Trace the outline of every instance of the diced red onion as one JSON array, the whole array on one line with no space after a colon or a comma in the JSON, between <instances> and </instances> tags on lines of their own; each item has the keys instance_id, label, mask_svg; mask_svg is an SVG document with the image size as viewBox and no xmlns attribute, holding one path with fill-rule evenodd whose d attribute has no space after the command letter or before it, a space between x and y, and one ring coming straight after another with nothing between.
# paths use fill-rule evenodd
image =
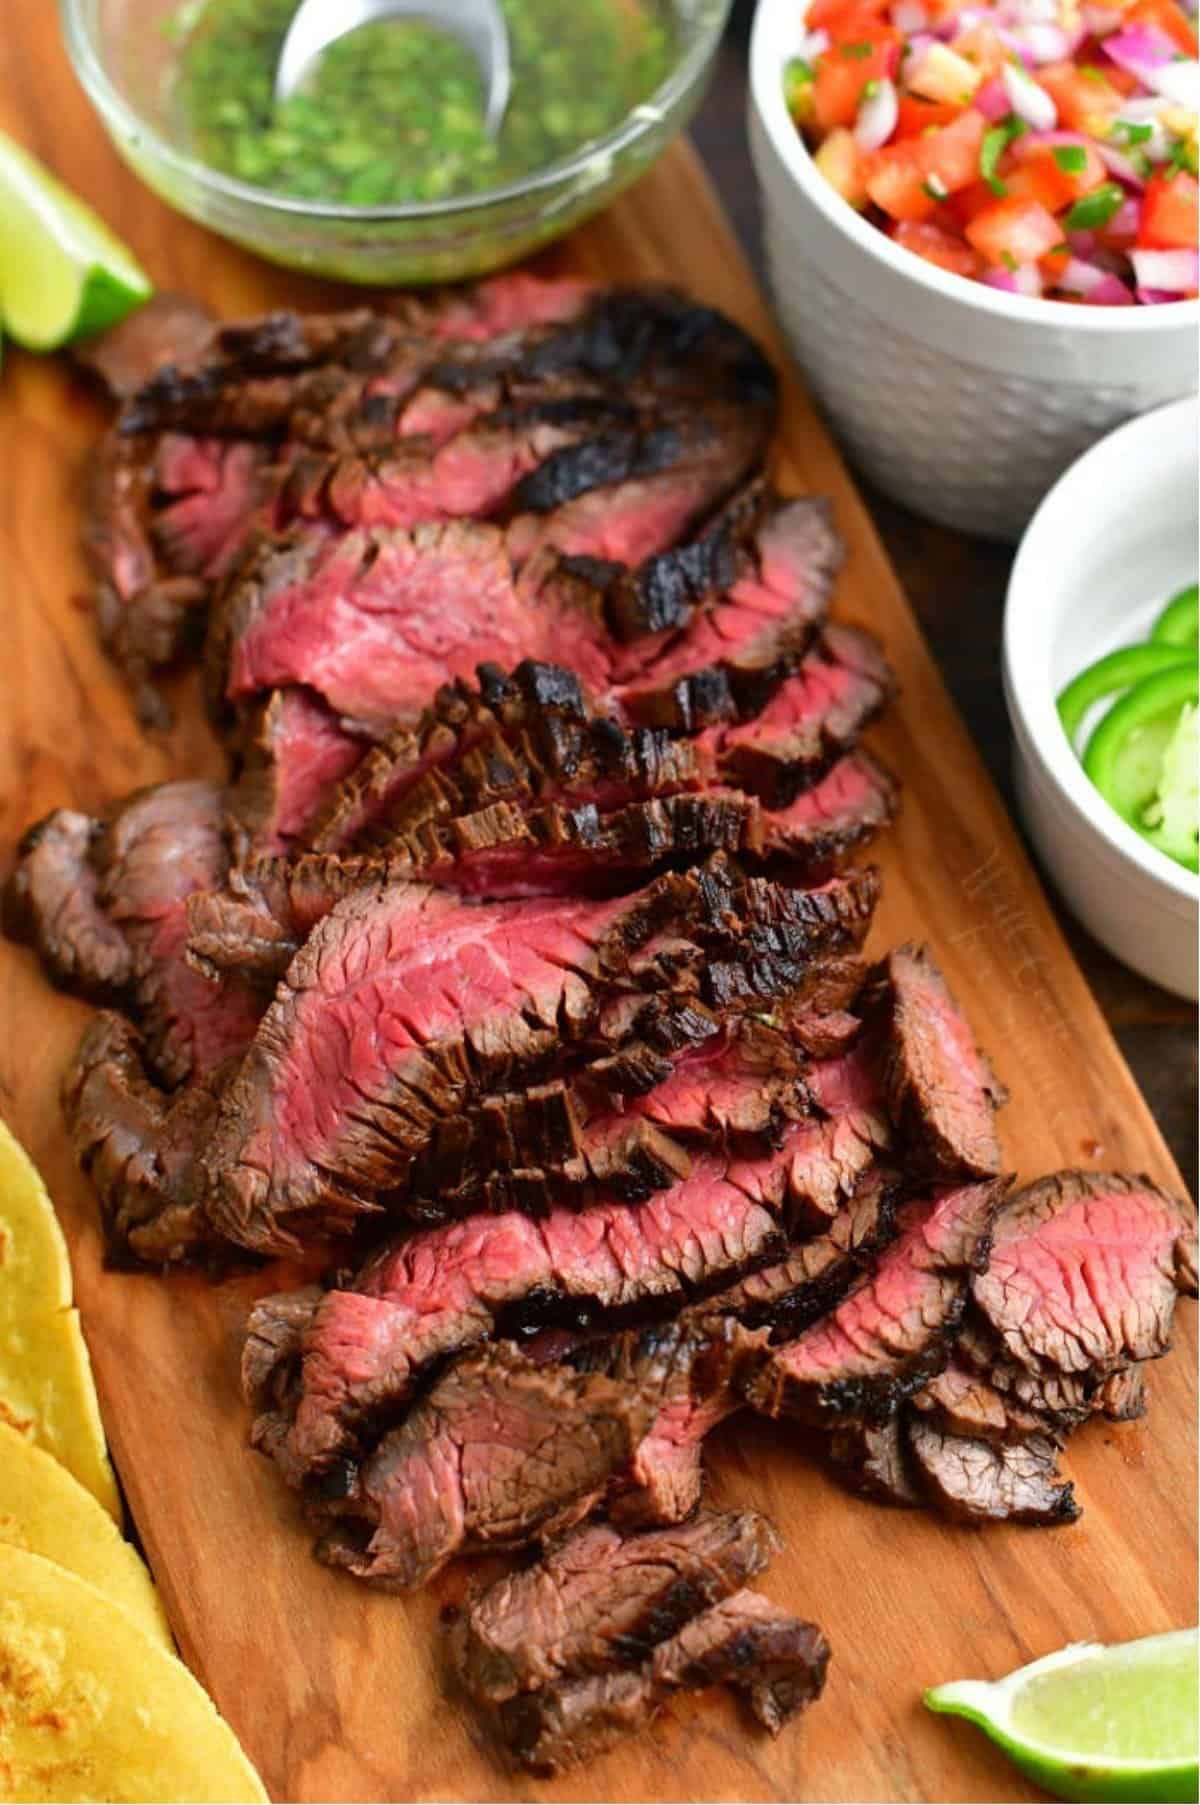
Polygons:
<instances>
[{"instance_id":1,"label":"diced red onion","mask_svg":"<svg viewBox=\"0 0 1200 1805\"><path fill-rule=\"evenodd\" d=\"M1007 89L1001 77L994 77L983 84L972 98L971 105L993 123L1005 118L1012 109Z\"/></svg>"},{"instance_id":2,"label":"diced red onion","mask_svg":"<svg viewBox=\"0 0 1200 1805\"><path fill-rule=\"evenodd\" d=\"M895 86L889 78L881 78L873 92L861 105L854 128L854 140L863 151L871 151L879 148L887 142L897 125L899 114L898 96Z\"/></svg>"},{"instance_id":3,"label":"diced red onion","mask_svg":"<svg viewBox=\"0 0 1200 1805\"><path fill-rule=\"evenodd\" d=\"M1136 168L1127 156L1104 141L1097 139L1094 143L1094 148L1108 171L1127 187L1139 191L1145 186Z\"/></svg>"},{"instance_id":4,"label":"diced red onion","mask_svg":"<svg viewBox=\"0 0 1200 1805\"><path fill-rule=\"evenodd\" d=\"M905 37L910 37L915 33L927 30L929 25L929 13L920 0L897 0L892 9L892 22L897 30Z\"/></svg>"},{"instance_id":5,"label":"diced red onion","mask_svg":"<svg viewBox=\"0 0 1200 1805\"><path fill-rule=\"evenodd\" d=\"M1019 28L1011 34L1015 47L1029 63L1038 66L1067 60L1084 37L1082 26L1072 33L1057 24L1034 23Z\"/></svg>"},{"instance_id":6,"label":"diced red onion","mask_svg":"<svg viewBox=\"0 0 1200 1805\"><path fill-rule=\"evenodd\" d=\"M804 34L796 50L796 55L808 62L812 62L829 48L830 40L828 32L824 30L816 30Z\"/></svg>"},{"instance_id":7,"label":"diced red onion","mask_svg":"<svg viewBox=\"0 0 1200 1805\"><path fill-rule=\"evenodd\" d=\"M1092 254L1096 245L1096 234L1088 229L1068 232L1066 240L1073 255L1077 258L1087 260Z\"/></svg>"},{"instance_id":8,"label":"diced red onion","mask_svg":"<svg viewBox=\"0 0 1200 1805\"><path fill-rule=\"evenodd\" d=\"M1200 61L1181 59L1157 67L1148 78L1148 84L1160 95L1175 105L1183 108L1190 112L1200 112Z\"/></svg>"},{"instance_id":9,"label":"diced red onion","mask_svg":"<svg viewBox=\"0 0 1200 1805\"><path fill-rule=\"evenodd\" d=\"M1118 277L1092 263L1072 256L1062 271L1054 277L1055 285L1063 293L1074 295L1095 305L1119 305L1132 304L1133 297L1128 288Z\"/></svg>"},{"instance_id":10,"label":"diced red onion","mask_svg":"<svg viewBox=\"0 0 1200 1805\"><path fill-rule=\"evenodd\" d=\"M1039 298L1043 292L1042 278L1036 265L1022 265L1012 271L1002 268L988 268L981 277L984 283L1005 292L1017 294L1030 298Z\"/></svg>"},{"instance_id":11,"label":"diced red onion","mask_svg":"<svg viewBox=\"0 0 1200 1805\"><path fill-rule=\"evenodd\" d=\"M1119 241L1132 240L1136 235L1140 218L1140 203L1131 196L1125 201L1105 227L1106 235L1111 239Z\"/></svg>"},{"instance_id":12,"label":"diced red onion","mask_svg":"<svg viewBox=\"0 0 1200 1805\"><path fill-rule=\"evenodd\" d=\"M1052 96L1026 72L1007 62L1001 71L1001 79L1012 106L1013 112L1039 131L1051 131L1057 124L1057 109Z\"/></svg>"},{"instance_id":13,"label":"diced red onion","mask_svg":"<svg viewBox=\"0 0 1200 1805\"><path fill-rule=\"evenodd\" d=\"M902 84L907 86L914 70L930 46L937 41L933 35L928 33L917 33L910 38L908 50L901 64L899 73Z\"/></svg>"},{"instance_id":14,"label":"diced red onion","mask_svg":"<svg viewBox=\"0 0 1200 1805\"><path fill-rule=\"evenodd\" d=\"M1121 68L1134 75L1145 85L1159 91L1153 78L1159 68L1174 62L1178 50L1171 39L1158 27L1146 25L1126 26L1105 39L1103 48L1106 55Z\"/></svg>"},{"instance_id":15,"label":"diced red onion","mask_svg":"<svg viewBox=\"0 0 1200 1805\"><path fill-rule=\"evenodd\" d=\"M1139 290L1161 291L1176 298L1196 289L1200 284L1200 252L1186 249L1168 250L1135 249L1130 254Z\"/></svg>"},{"instance_id":16,"label":"diced red onion","mask_svg":"<svg viewBox=\"0 0 1200 1805\"><path fill-rule=\"evenodd\" d=\"M1058 23L1060 11L1058 0L1014 0L1011 10L1014 23L1021 26L1040 23Z\"/></svg>"},{"instance_id":17,"label":"diced red onion","mask_svg":"<svg viewBox=\"0 0 1200 1805\"><path fill-rule=\"evenodd\" d=\"M1081 10L1081 20L1090 35L1102 39L1112 32L1120 28L1123 16L1120 11L1099 5L1085 4Z\"/></svg>"}]
</instances>

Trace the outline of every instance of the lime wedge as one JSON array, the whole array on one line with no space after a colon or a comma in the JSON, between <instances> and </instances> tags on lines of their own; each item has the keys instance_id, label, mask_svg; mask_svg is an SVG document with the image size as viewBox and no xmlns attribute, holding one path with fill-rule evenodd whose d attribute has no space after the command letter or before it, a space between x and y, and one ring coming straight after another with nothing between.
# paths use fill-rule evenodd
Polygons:
<instances>
[{"instance_id":1,"label":"lime wedge","mask_svg":"<svg viewBox=\"0 0 1200 1805\"><path fill-rule=\"evenodd\" d=\"M1025 1666L997 1682L962 1681L931 1688L924 1695L926 1705L935 1712L960 1715L978 1724L1018 1767L1056 1797L1070 1801L1197 1801L1200 1710L1200 1631L1189 1629L1122 1644L1074 1644Z\"/></svg>"},{"instance_id":2,"label":"lime wedge","mask_svg":"<svg viewBox=\"0 0 1200 1805\"><path fill-rule=\"evenodd\" d=\"M116 323L151 293L151 283L131 255L88 206L62 186L33 156L0 132L0 321L13 340L29 349L47 351Z\"/></svg>"}]
</instances>

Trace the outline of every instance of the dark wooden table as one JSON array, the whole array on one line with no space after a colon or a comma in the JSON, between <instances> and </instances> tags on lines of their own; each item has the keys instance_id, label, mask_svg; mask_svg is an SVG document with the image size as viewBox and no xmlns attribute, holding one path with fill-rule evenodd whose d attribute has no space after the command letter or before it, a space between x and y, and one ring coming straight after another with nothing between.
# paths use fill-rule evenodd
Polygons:
<instances>
[{"instance_id":1,"label":"dark wooden table","mask_svg":"<svg viewBox=\"0 0 1200 1805\"><path fill-rule=\"evenodd\" d=\"M859 479L874 518L956 700L1008 804L1013 808L1009 732L1000 678L1001 623L1012 549L930 525L884 498ZM1073 922L1067 931L1084 971L1194 1195L1197 1189L1197 1011L1122 967ZM710 91L692 130L710 174L762 281L764 275L757 187L747 148L745 125L748 38L754 0L737 0Z\"/></svg>"}]
</instances>

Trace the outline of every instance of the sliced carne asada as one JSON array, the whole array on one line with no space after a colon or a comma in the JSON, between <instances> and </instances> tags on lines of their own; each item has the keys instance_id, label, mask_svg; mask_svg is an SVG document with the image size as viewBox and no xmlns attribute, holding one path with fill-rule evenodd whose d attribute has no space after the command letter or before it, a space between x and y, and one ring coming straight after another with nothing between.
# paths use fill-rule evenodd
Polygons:
<instances>
[{"instance_id":1,"label":"sliced carne asada","mask_svg":"<svg viewBox=\"0 0 1200 1805\"><path fill-rule=\"evenodd\" d=\"M569 1681L508 1701L497 1713L499 1733L521 1762L536 1774L553 1775L608 1748L622 1736L640 1728L670 1696L681 1689L702 1690L725 1683L743 1695L756 1720L773 1734L821 1693L829 1655L828 1643L815 1625L791 1617L759 1595L743 1590L695 1617L669 1641L659 1644L643 1667Z\"/></svg>"},{"instance_id":2,"label":"sliced carne asada","mask_svg":"<svg viewBox=\"0 0 1200 1805\"><path fill-rule=\"evenodd\" d=\"M991 1441L1010 1442L1037 1436L1058 1440L1062 1432L1050 1418L1021 1403L1017 1397L1002 1392L953 1356L945 1368L911 1399L912 1408L924 1415L939 1432L952 1436Z\"/></svg>"},{"instance_id":3,"label":"sliced carne asada","mask_svg":"<svg viewBox=\"0 0 1200 1805\"><path fill-rule=\"evenodd\" d=\"M998 1173L1001 1163L994 1113L1007 1095L995 1080L966 1020L927 949L907 945L890 953L880 971L880 1009L887 1022L888 1043L884 1071L889 1113L907 1142L914 1170L936 1179L982 1178Z\"/></svg>"},{"instance_id":4,"label":"sliced carne asada","mask_svg":"<svg viewBox=\"0 0 1200 1805\"><path fill-rule=\"evenodd\" d=\"M474 1217L414 1236L376 1253L350 1289L331 1290L319 1303L306 1338L300 1394L288 1448L297 1459L321 1466L354 1443L363 1425L402 1408L424 1368L433 1360L488 1338L501 1328L597 1322L637 1308L683 1302L727 1286L747 1271L779 1258L786 1248L790 1207L787 1140L780 1150L753 1161L698 1155L685 1179L639 1206L601 1203L582 1211L556 1210L538 1220L520 1214ZM273 1308L269 1298L252 1312L250 1335Z\"/></svg>"},{"instance_id":5,"label":"sliced carne asada","mask_svg":"<svg viewBox=\"0 0 1200 1805\"><path fill-rule=\"evenodd\" d=\"M569 1678L605 1673L618 1665L635 1666L702 1611L737 1592L766 1567L781 1542L771 1525L755 1511L732 1513L703 1512L681 1525L640 1535L623 1535L607 1522L581 1527L549 1549L537 1564L500 1580L469 1600L453 1636L453 1659L464 1688L477 1702L494 1706Z\"/></svg>"},{"instance_id":6,"label":"sliced carne asada","mask_svg":"<svg viewBox=\"0 0 1200 1805\"><path fill-rule=\"evenodd\" d=\"M99 821L71 810L57 809L27 831L17 847L17 863L4 892L4 929L9 935L34 946L50 978L65 989L96 1001L120 997L133 980L133 953L127 938L102 907L98 897L99 875L91 855L101 828Z\"/></svg>"},{"instance_id":7,"label":"sliced carne asada","mask_svg":"<svg viewBox=\"0 0 1200 1805\"><path fill-rule=\"evenodd\" d=\"M7 896L8 925L34 944L53 977L86 995L135 1004L142 1024L149 1064L161 1082L171 1086L245 1052L262 1011L261 999L239 974L209 983L186 962L188 897L223 885L230 859L222 795L206 782L178 782L136 792L104 822L66 811L57 811L25 835Z\"/></svg>"},{"instance_id":8,"label":"sliced carne asada","mask_svg":"<svg viewBox=\"0 0 1200 1805\"><path fill-rule=\"evenodd\" d=\"M1078 1376L1092 1386L1130 1363L1160 1357L1169 1347L1176 1296L1196 1293L1196 1219L1194 1210L1144 1179L1114 1174L1066 1171L1043 1179L1016 1195L998 1217L990 1265L971 1282L975 1304L999 1338L1008 1359L1031 1374Z\"/></svg>"},{"instance_id":9,"label":"sliced carne asada","mask_svg":"<svg viewBox=\"0 0 1200 1805\"><path fill-rule=\"evenodd\" d=\"M178 292L157 292L119 323L70 347L72 360L98 378L115 400L124 401L136 394L161 370L169 368L182 371L202 361L211 344L218 325L211 311L193 298Z\"/></svg>"},{"instance_id":10,"label":"sliced carne asada","mask_svg":"<svg viewBox=\"0 0 1200 1805\"><path fill-rule=\"evenodd\" d=\"M824 501L792 500L774 509L757 529L753 541L741 549L737 580L650 658L636 641L617 668L614 696L623 715L640 724L692 731L712 724L748 718L762 711L782 679L799 663L824 615L844 550Z\"/></svg>"},{"instance_id":11,"label":"sliced carne asada","mask_svg":"<svg viewBox=\"0 0 1200 1805\"><path fill-rule=\"evenodd\" d=\"M157 1086L147 1073L145 1050L139 1031L123 1017L105 1010L89 1026L63 1082L63 1107L75 1156L96 1190L110 1259L156 1266L200 1258L213 1250L214 1236L205 1216L196 1171L196 1155L212 1125L218 1098L231 1068L221 1065L168 1094Z\"/></svg>"},{"instance_id":12,"label":"sliced carne asada","mask_svg":"<svg viewBox=\"0 0 1200 1805\"><path fill-rule=\"evenodd\" d=\"M881 1502L912 1509L927 1504L928 1498L918 1481L908 1444L904 1418L898 1413L879 1423L852 1418L837 1424L829 1437L828 1450L830 1466L840 1482L850 1490Z\"/></svg>"},{"instance_id":13,"label":"sliced carne asada","mask_svg":"<svg viewBox=\"0 0 1200 1805\"><path fill-rule=\"evenodd\" d=\"M882 1419L942 1366L965 1305L969 1273L987 1260L992 1219L1006 1189L1004 1181L993 1180L949 1190L904 1206L898 1214L899 1237L881 1256L877 1269L827 1317L817 1322L796 1340L774 1348L746 1391L751 1404L768 1416L793 1415L820 1425L847 1414Z\"/></svg>"},{"instance_id":14,"label":"sliced carne asada","mask_svg":"<svg viewBox=\"0 0 1200 1805\"><path fill-rule=\"evenodd\" d=\"M517 1547L573 1525L597 1502L615 1473L627 1464L650 1416L650 1403L601 1375L537 1365L509 1344L497 1344L462 1357L434 1386L401 1427L386 1434L355 1474L350 1491L326 1501L335 1517L317 1548L320 1558L384 1589L404 1592L425 1583L458 1553ZM320 1515L319 1487L312 1507Z\"/></svg>"},{"instance_id":15,"label":"sliced carne asada","mask_svg":"<svg viewBox=\"0 0 1200 1805\"><path fill-rule=\"evenodd\" d=\"M924 1421L910 1420L907 1425L908 1442L923 1485L944 1515L970 1522L1007 1521L1038 1525L1053 1525L1072 1522L1081 1514L1070 1483L1063 1481L1057 1467L1059 1449L1053 1441L1036 1435L1014 1442L999 1442L942 1434Z\"/></svg>"},{"instance_id":16,"label":"sliced carne asada","mask_svg":"<svg viewBox=\"0 0 1200 1805\"><path fill-rule=\"evenodd\" d=\"M1111 1375L1100 1385L1093 1400L1093 1409L1108 1420L1117 1422L1138 1420L1146 1415L1148 1406L1146 1377L1143 1365L1135 1365Z\"/></svg>"},{"instance_id":17,"label":"sliced carne asada","mask_svg":"<svg viewBox=\"0 0 1200 1805\"><path fill-rule=\"evenodd\" d=\"M352 894L321 921L290 968L226 1099L208 1157L213 1223L229 1240L255 1249L287 1251L298 1227L338 1230L381 1208L380 1193L400 1192L438 1122L511 1079L529 1077L593 1028L603 991L699 987L701 1000L733 1007L707 989L786 996L797 989L797 968L854 949L866 931L877 890L874 875L863 872L816 891L794 891L753 879L731 885L727 868L716 861L693 873L662 878L642 892L610 902L466 905L446 892L409 884ZM653 957L653 935L673 920L689 934L687 966Z\"/></svg>"},{"instance_id":18,"label":"sliced carne asada","mask_svg":"<svg viewBox=\"0 0 1200 1805\"><path fill-rule=\"evenodd\" d=\"M704 1314L730 1315L749 1328L767 1325L776 1330L776 1339L792 1340L841 1301L858 1279L874 1266L874 1256L888 1243L894 1232L893 1191L896 1177L884 1171L869 1172L856 1191L836 1213L826 1233L793 1245L784 1261L751 1274L709 1301Z\"/></svg>"},{"instance_id":19,"label":"sliced carne asada","mask_svg":"<svg viewBox=\"0 0 1200 1805\"><path fill-rule=\"evenodd\" d=\"M351 732L316 694L296 685L271 692L264 701L252 705L240 723L238 738L239 774L229 796L230 811L254 855L275 854L297 841L324 804L329 791L350 776L367 754L369 743Z\"/></svg>"},{"instance_id":20,"label":"sliced carne asada","mask_svg":"<svg viewBox=\"0 0 1200 1805\"><path fill-rule=\"evenodd\" d=\"M760 1356L763 1337L748 1331L732 1316L717 1314L720 1300L699 1306L673 1321L626 1333L605 1344L588 1346L572 1363L608 1373L652 1403L654 1414L626 1469L614 1479L605 1504L610 1520L624 1528L683 1522L700 1504L703 1480L701 1456L703 1440L721 1422L743 1407L741 1380Z\"/></svg>"}]
</instances>

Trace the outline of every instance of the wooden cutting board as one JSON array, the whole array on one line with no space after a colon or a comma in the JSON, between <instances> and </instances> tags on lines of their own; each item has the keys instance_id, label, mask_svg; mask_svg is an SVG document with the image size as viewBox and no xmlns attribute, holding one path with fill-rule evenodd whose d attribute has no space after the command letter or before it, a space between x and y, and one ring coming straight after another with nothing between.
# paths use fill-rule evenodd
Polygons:
<instances>
[{"instance_id":1,"label":"wooden cutting board","mask_svg":"<svg viewBox=\"0 0 1200 1805\"><path fill-rule=\"evenodd\" d=\"M825 1625L835 1652L824 1701L772 1744L723 1699L679 1703L648 1734L555 1785L504 1774L440 1681L439 1607L462 1593L462 1571L413 1601L380 1597L315 1565L284 1488L244 1444L248 1420L234 1381L239 1328L251 1285L105 1274L88 1187L74 1171L58 1113L58 1080L88 1011L51 991L28 953L0 944L0 1107L42 1168L71 1237L78 1291L118 1471L183 1652L238 1732L276 1800L1008 1800L1040 1797L978 1736L921 1710L919 1688L951 1677L1000 1674L1073 1638L1130 1638L1196 1621L1196 1407L1193 1309L1182 1309L1178 1354L1152 1372L1149 1424L1089 1427L1071 1443L1066 1462L1086 1510L1070 1529L972 1531L848 1498L802 1455L787 1430L749 1419L729 1425L711 1454L713 1502L761 1505L784 1531L788 1548L763 1581L770 1596ZM887 879L874 945L913 935L930 939L1013 1096L1003 1120L1007 1158L1024 1179L1064 1164L1125 1166L1179 1184L1156 1128L1071 957L1015 833L947 696L848 476L795 376L787 370L778 473L784 488L830 494L851 552L836 611L884 636L904 697L876 737L907 786L902 820L880 852ZM106 415L64 364L8 354L0 386L0 696L0 860L29 822L60 803L91 810L143 783L221 768L192 691L183 690L179 726L168 739L145 739L92 632L76 548L80 472ZM7 7L0 42L0 120L105 212L161 285L190 290L229 316L276 304L327 305L331 291L261 265L173 215L136 182L112 152L66 67L49 5ZM554 264L613 280L671 279L733 314L785 360L761 300L691 151L679 145L632 193L563 248Z\"/></svg>"}]
</instances>

